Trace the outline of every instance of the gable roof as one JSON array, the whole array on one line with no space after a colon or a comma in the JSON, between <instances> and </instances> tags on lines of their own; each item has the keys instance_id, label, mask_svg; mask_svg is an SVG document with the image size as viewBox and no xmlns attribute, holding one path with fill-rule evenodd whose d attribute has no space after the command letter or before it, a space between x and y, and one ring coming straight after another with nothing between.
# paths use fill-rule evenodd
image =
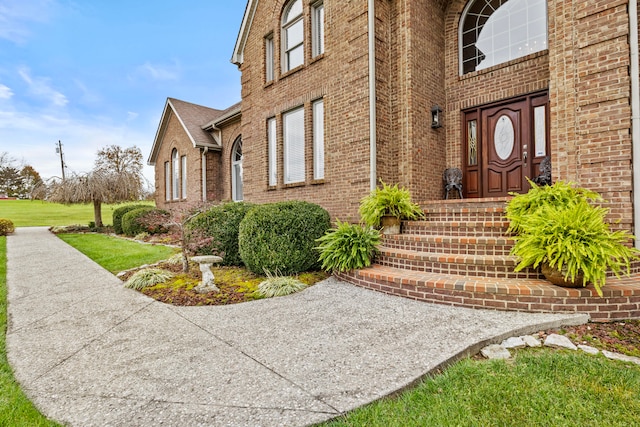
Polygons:
<instances>
[{"instance_id":1,"label":"gable roof","mask_svg":"<svg viewBox=\"0 0 640 427\"><path fill-rule=\"evenodd\" d=\"M239 66L243 63L244 60L243 55L249 32L258 4L258 0L248 0L244 15L235 46L231 62Z\"/></svg>"},{"instance_id":2,"label":"gable roof","mask_svg":"<svg viewBox=\"0 0 640 427\"><path fill-rule=\"evenodd\" d=\"M209 133L202 128L202 124L210 122L221 116L225 111L210 108L195 104L190 103L173 98L167 98L164 110L162 116L154 141L148 161L148 165L155 165L157 156L172 113L175 115L193 145L194 148L204 147L215 150L221 150L220 146Z\"/></svg>"}]
</instances>

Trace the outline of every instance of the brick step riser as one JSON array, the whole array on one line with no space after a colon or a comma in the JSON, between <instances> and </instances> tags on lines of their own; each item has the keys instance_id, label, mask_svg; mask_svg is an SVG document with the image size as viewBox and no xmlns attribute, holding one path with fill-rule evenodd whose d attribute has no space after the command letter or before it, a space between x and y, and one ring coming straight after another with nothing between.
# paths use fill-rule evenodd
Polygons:
<instances>
[{"instance_id":1,"label":"brick step riser","mask_svg":"<svg viewBox=\"0 0 640 427\"><path fill-rule=\"evenodd\" d=\"M423 223L417 224L403 223L402 233L407 234L411 234L427 236L433 236L437 235L463 237L464 236L471 236L476 237L480 236L495 237L504 237L507 233L507 225L488 226L482 225L467 225L463 224L449 225L442 224L436 225L430 225Z\"/></svg>"},{"instance_id":2,"label":"brick step riser","mask_svg":"<svg viewBox=\"0 0 640 427\"><path fill-rule=\"evenodd\" d=\"M454 243L444 242L440 243L432 242L417 242L397 241L385 238L383 241L383 245L388 248L395 249L407 250L415 252L436 253L444 253L458 255L498 255L502 256L509 255L512 245L499 245L477 244Z\"/></svg>"},{"instance_id":3,"label":"brick step riser","mask_svg":"<svg viewBox=\"0 0 640 427\"><path fill-rule=\"evenodd\" d=\"M489 265L483 264L479 265L473 264L454 263L426 260L413 260L383 255L379 255L376 259L375 263L379 265L401 269L444 274L498 278L529 279L541 279L545 278L539 272L530 269L526 269L519 272L513 272L514 265Z\"/></svg>"}]
</instances>

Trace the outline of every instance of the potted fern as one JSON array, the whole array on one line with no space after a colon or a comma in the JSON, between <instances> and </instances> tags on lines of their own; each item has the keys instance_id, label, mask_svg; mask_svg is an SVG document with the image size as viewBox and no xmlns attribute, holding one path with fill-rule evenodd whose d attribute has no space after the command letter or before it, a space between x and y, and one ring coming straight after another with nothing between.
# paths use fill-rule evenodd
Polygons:
<instances>
[{"instance_id":1,"label":"potted fern","mask_svg":"<svg viewBox=\"0 0 640 427\"><path fill-rule=\"evenodd\" d=\"M409 191L405 188L398 185L389 185L380 180L382 186L372 190L370 194L361 200L359 210L362 220L368 225L375 228L382 228L383 234L398 234L400 231L400 224L402 219L416 219L422 217L423 213L419 206L411 201L411 197Z\"/></svg>"},{"instance_id":2,"label":"potted fern","mask_svg":"<svg viewBox=\"0 0 640 427\"><path fill-rule=\"evenodd\" d=\"M510 221L510 231L516 233L512 254L521 260L514 270L519 271L528 267L538 268L540 266L545 277L554 284L564 286L584 287L589 283L593 284L600 297L606 281L607 272L611 271L618 277L622 272L629 274L631 261L639 259L637 250L627 245L634 237L625 230L612 231L605 219L609 210L591 203L603 200L597 193L584 189L574 187L571 183L558 182L552 186L540 187L531 182L532 188L529 193L515 196L507 205L507 217Z\"/></svg>"}]
</instances>

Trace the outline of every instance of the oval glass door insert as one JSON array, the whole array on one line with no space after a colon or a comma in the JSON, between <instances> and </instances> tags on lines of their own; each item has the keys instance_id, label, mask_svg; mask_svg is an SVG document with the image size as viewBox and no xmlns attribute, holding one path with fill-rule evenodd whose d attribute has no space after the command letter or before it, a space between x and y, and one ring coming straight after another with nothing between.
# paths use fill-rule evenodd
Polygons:
<instances>
[{"instance_id":1,"label":"oval glass door insert","mask_svg":"<svg viewBox=\"0 0 640 427\"><path fill-rule=\"evenodd\" d=\"M497 154L500 159L505 160L509 158L513 152L515 140L515 133L512 120L506 115L502 115L498 120L495 127L494 136L494 146Z\"/></svg>"}]
</instances>

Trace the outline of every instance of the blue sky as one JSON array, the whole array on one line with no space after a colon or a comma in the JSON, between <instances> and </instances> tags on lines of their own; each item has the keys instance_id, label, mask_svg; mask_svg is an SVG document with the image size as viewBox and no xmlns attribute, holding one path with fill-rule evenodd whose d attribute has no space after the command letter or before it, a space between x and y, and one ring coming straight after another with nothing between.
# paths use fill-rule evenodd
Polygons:
<instances>
[{"instance_id":1,"label":"blue sky","mask_svg":"<svg viewBox=\"0 0 640 427\"><path fill-rule=\"evenodd\" d=\"M113 0L0 0L0 152L7 152L21 164L30 164L45 178L61 175L60 160L55 150L58 139L62 142L68 171L80 173L92 170L97 150L107 145L138 146L142 151L146 164L167 96L223 110L240 100L240 72L230 61L246 4L245 0L173 0L151 1ZM145 176L152 180L154 170L146 165Z\"/></svg>"}]
</instances>

